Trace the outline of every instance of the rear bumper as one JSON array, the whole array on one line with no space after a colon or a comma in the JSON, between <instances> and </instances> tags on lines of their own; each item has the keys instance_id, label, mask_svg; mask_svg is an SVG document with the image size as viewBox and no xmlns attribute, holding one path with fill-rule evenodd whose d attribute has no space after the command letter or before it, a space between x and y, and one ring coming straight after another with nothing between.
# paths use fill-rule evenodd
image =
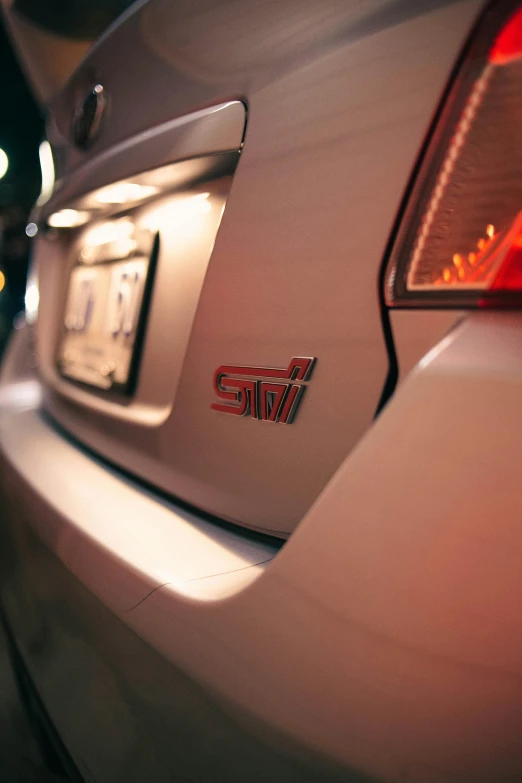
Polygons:
<instances>
[{"instance_id":1,"label":"rear bumper","mask_svg":"<svg viewBox=\"0 0 522 783\"><path fill-rule=\"evenodd\" d=\"M155 496L71 443L42 414L38 381L5 374L0 393L0 502L3 540L2 601L19 648L64 742L86 780L170 780L174 768L202 780L344 780L349 767L386 780L439 781L518 781L522 775L519 727L522 716L522 633L518 616L521 602L522 497L518 487L522 447L522 319L519 315L477 315L467 319L411 374L284 547L217 526ZM23 353L22 337L11 352Z\"/></svg>"}]
</instances>

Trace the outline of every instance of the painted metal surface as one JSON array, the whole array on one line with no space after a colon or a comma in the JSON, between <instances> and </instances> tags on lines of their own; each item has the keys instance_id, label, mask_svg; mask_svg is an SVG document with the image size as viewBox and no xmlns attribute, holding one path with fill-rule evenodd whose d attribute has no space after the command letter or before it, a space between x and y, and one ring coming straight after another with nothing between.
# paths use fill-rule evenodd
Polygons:
<instances>
[{"instance_id":1,"label":"painted metal surface","mask_svg":"<svg viewBox=\"0 0 522 783\"><path fill-rule=\"evenodd\" d=\"M198 275L192 274L188 257L181 261L176 248L183 233L163 238L157 270L191 279L191 308L185 308L182 290L171 287L169 308L153 302L164 338L148 339L135 403L139 407L149 394L162 397L161 408L133 419L131 406L111 406L92 395L71 406L71 393L49 376L46 403L54 416L81 440L116 463L174 496L230 521L287 537L372 421L388 370L377 289L380 267L398 207L435 108L481 2L433 3L428 8L412 3L281 2L276 14L271 3L251 2L248 14L235 5L156 2L143 5L96 45L54 105L53 145L64 144L78 92L91 72L98 73L111 97L111 112L95 145L84 154L68 146L64 182L93 166L110 181L123 175L113 164L112 151L125 147L124 161L133 161L133 134L140 138L157 125L236 97L248 106L247 130L227 202L207 266L197 263ZM317 356L317 370L293 427L260 427L252 417L217 416L214 410L213 372L222 364L284 367L291 356ZM168 385L163 362L146 361L163 353L177 369L177 383ZM42 353L54 346L55 333L46 332ZM171 148L171 160L179 156L177 139ZM196 133L187 126L186 140Z\"/></svg>"},{"instance_id":2,"label":"painted metal surface","mask_svg":"<svg viewBox=\"0 0 522 783\"><path fill-rule=\"evenodd\" d=\"M387 369L376 291L380 263L400 199L437 100L481 3L434 3L427 9L408 2L366 4L324 3L253 3L248 25L231 2L221 30L211 2L196 16L193 4L156 1L145 5L95 48L89 61L103 67L120 113L144 84L155 83L150 115L115 114L97 150L71 155L66 175L76 188L83 172L95 172L97 187L120 176L135 133L189 112L240 96L248 102L249 127L236 174L212 180L213 230L201 236L199 263L180 267L167 252L157 301L170 304L171 332L159 317L156 332L177 335L165 343L150 342L137 405L121 405L58 383L51 370L59 309L43 309L39 326L40 378L27 368L32 334L20 330L3 367L0 385L0 493L2 601L27 665L69 750L87 780L99 783L183 780L210 781L410 781L414 783L492 783L521 780L520 558L522 502L519 487L522 363L520 315L477 313L456 324L456 314L393 314L401 384L381 415L370 425ZM290 357L319 357L300 413L292 427L268 426L249 417L219 415L213 410L215 370L288 368ZM154 487L244 524L291 535L285 545L219 524L160 495ZM50 244L38 246L42 302L63 296L64 275ZM124 43L143 55L143 69L132 86L114 55ZM270 37L291 14L296 23L283 59L275 56ZM88 452L65 432L150 483L147 487ZM70 116L67 90L57 108L58 125ZM182 287L191 307L173 307L172 292ZM242 31L220 62L223 40Z\"/></svg>"},{"instance_id":3,"label":"painted metal surface","mask_svg":"<svg viewBox=\"0 0 522 783\"><path fill-rule=\"evenodd\" d=\"M35 400L24 407L5 403L0 414L5 535L2 597L24 654L69 748L95 781L139 780L148 762L161 782L175 769L202 780L240 780L251 763L253 781L277 771L281 780L346 780L350 770L385 781L517 781L522 771L519 731L521 713L519 607L520 599L519 403L522 374L519 315L475 315L460 324L411 374L284 547L263 564L251 545L246 569L218 576L213 567L231 556L226 534L207 543L206 578L191 579L193 545L201 545L202 525L185 518L186 535L177 536L179 512L171 510L172 540L156 534L155 516L165 514L155 497L143 494L139 501L149 508L131 528L109 506L104 525L87 509L112 497L134 497L136 489L84 455L39 419ZM42 485L63 475L60 453L91 462L89 470L104 472L99 495L83 505L72 489L46 497ZM58 458L44 465L34 443L56 443Z\"/></svg>"}]
</instances>

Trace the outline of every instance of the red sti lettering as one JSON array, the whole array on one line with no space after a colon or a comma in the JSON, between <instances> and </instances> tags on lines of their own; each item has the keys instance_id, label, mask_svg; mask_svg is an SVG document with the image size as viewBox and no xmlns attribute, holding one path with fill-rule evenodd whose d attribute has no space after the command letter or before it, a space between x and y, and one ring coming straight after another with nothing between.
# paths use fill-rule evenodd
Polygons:
<instances>
[{"instance_id":1,"label":"red sti lettering","mask_svg":"<svg viewBox=\"0 0 522 783\"><path fill-rule=\"evenodd\" d=\"M306 383L310 378L317 359L309 357L297 357L292 359L287 368L274 368L222 365L214 373L214 390L222 402L216 402L211 405L212 409L220 412L238 416L247 416L261 420L289 424L294 420L306 389Z\"/></svg>"}]
</instances>

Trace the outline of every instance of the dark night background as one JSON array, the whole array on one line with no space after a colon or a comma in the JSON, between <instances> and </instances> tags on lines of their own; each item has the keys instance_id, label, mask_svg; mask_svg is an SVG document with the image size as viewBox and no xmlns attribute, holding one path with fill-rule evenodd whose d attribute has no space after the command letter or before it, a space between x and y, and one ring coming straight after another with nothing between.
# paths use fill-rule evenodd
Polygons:
<instances>
[{"instance_id":1,"label":"dark night background","mask_svg":"<svg viewBox=\"0 0 522 783\"><path fill-rule=\"evenodd\" d=\"M40 188L40 174L38 147L44 136L44 126L42 114L34 101L13 53L6 33L0 21L0 92L2 99L0 118L0 146L9 157L9 167L4 177L0 180L0 270L5 276L6 284L0 295L0 356L3 349L15 315L22 310L29 249L29 239L24 233L30 209L38 196Z\"/></svg>"},{"instance_id":2,"label":"dark night background","mask_svg":"<svg viewBox=\"0 0 522 783\"><path fill-rule=\"evenodd\" d=\"M42 111L36 104L15 57L0 18L0 93L2 100L0 111L0 146L9 158L9 169L0 182L0 271L5 275L6 285L0 293L0 357L3 351L15 314L22 311L29 250L29 238L24 234L29 213L40 191L40 171L38 148L44 137L44 121ZM68 40L94 41L134 0L15 0L12 7L15 13L38 28Z\"/></svg>"}]
</instances>

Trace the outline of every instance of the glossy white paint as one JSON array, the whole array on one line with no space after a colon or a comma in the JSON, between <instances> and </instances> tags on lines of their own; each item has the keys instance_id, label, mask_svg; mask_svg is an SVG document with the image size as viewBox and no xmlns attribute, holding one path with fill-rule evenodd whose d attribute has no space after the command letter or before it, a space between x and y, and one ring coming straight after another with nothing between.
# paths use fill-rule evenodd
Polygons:
<instances>
[{"instance_id":1,"label":"glossy white paint","mask_svg":"<svg viewBox=\"0 0 522 783\"><path fill-rule=\"evenodd\" d=\"M194 277L167 263L156 304L172 302L172 291L185 280L191 307L170 313L179 327L166 355L151 343L137 399L143 403L137 423L132 408L60 384L52 370L60 311L43 307L39 320L40 379L27 369L31 331L18 331L0 379L0 504L3 607L45 705L86 780L100 783L185 780L259 783L380 780L396 783L509 783L522 779L522 682L519 610L522 501L519 486L522 367L522 318L517 314L458 313L395 313L391 316L400 370L398 390L377 420L370 424L387 370L376 292L380 263L406 182L445 81L481 3L433 3L428 10L413 3L253 2L250 18L227 3L220 28L217 5L152 0L99 43L86 63L100 66L114 99L112 116L97 150L69 155L62 194L77 197L84 174L96 188L130 173L134 142L155 139L157 125L233 97L246 98L250 109L246 141L207 272L215 231ZM294 429L215 417L210 410L212 370L225 361L278 364L302 352L319 355L317 373ZM55 426L47 411L90 448L173 494L247 524L291 535L285 546L189 512L99 459ZM42 302L59 301L66 293L63 261L74 248L49 241L37 244ZM175 119L176 145L158 132L158 161L175 160L196 142ZM57 126L64 132L74 92L84 81L83 65L56 105ZM150 86L150 113L133 111L134 100ZM284 57L276 32L292 21ZM124 50L140 58L133 82ZM231 182L213 196L218 216ZM154 143L142 161L154 166ZM213 133L197 149L209 152Z\"/></svg>"},{"instance_id":2,"label":"glossy white paint","mask_svg":"<svg viewBox=\"0 0 522 783\"><path fill-rule=\"evenodd\" d=\"M199 10L191 4L156 2L145 4L98 43L54 104L55 146L63 144L78 91L85 88L89 73L101 73L112 106L97 143L85 154L68 145L65 183L56 196L62 206L78 187L98 187L128 175L132 167L158 164L187 157L187 145L202 154L222 150L214 131L201 134L209 119L184 124L183 115L200 116L203 108L236 97L248 104L247 128L240 160L210 259L199 262L190 287L190 308L178 289L162 287L162 297L171 296L170 318L161 316L163 337L149 335L136 401L142 403L144 386L163 398L161 410L144 409L139 422L133 420L131 406L118 406L66 388L53 380L59 394L48 393L46 403L56 418L90 447L172 495L224 519L287 537L372 421L389 370L376 289L383 256L404 191L438 101L481 2L434 3L428 10L412 3L280 2L276 14L272 3L252 2L246 14L236 5L211 2ZM212 410L214 370L222 364L286 367L293 356L317 356L317 366L295 423L288 427L219 414ZM174 274L177 251L164 236L158 274ZM149 145L146 163L139 144L153 134L157 123L171 123L161 146ZM49 358L56 355L56 324L41 349ZM60 290L55 285L52 309L52 318L60 318ZM180 381L170 382L169 361ZM46 381L52 386L49 361ZM70 406L72 395L82 406ZM134 110L141 97L144 110ZM91 170L97 178L83 181ZM158 305L151 312L160 319Z\"/></svg>"},{"instance_id":3,"label":"glossy white paint","mask_svg":"<svg viewBox=\"0 0 522 783\"><path fill-rule=\"evenodd\" d=\"M390 311L390 321L398 368L398 382L400 383L425 355L451 331L465 315L462 311L452 310L410 310L406 309Z\"/></svg>"},{"instance_id":4,"label":"glossy white paint","mask_svg":"<svg viewBox=\"0 0 522 783\"><path fill-rule=\"evenodd\" d=\"M196 564L183 565L183 547L201 546L202 523L169 510L172 526L155 535L155 522L127 532L134 542L114 534L120 524L108 510L108 531L71 492L45 494L40 481L50 484L61 474L60 457L77 451L31 413L3 408L0 417L0 443L4 456L3 487L31 601L41 609L40 622L67 645L70 667L112 693L112 717L129 714L149 731L154 714L164 714L163 698L134 715L129 664L122 662L117 678L99 657L137 648L122 624L104 619L106 610L87 599L68 601L78 590L73 581L65 594L55 586L46 597L44 584L56 570L38 540L80 581L169 663L176 683L181 671L211 695L211 703L251 724L258 738L268 742L269 759L277 746L298 764L310 748L317 780L334 775L326 760L335 760L338 770L354 768L387 781L516 781L522 772L519 726L521 715L519 604L522 597L519 569L519 432L522 361L520 316L476 314L457 327L408 378L278 555L232 587L232 573L223 594L220 577L193 593L176 576L189 575ZM70 694L57 691L57 662L62 658L44 643L41 650L22 647L42 685L56 723L80 758L87 760L96 780L113 780L96 750L97 734L65 720L72 707ZM4 599L22 642L38 632L14 573L4 581ZM110 497L135 497L136 489L108 472L95 483ZM56 458L43 468L27 441L28 424L34 436L56 444ZM219 546L208 542L206 568L211 578L231 541L222 531ZM132 782L127 760L140 755L125 742L110 748ZM138 503L149 505L139 520L165 515L154 498L143 495ZM150 570L168 583L148 594L144 578ZM73 708L90 710L87 691L77 686ZM88 471L104 470L88 457L75 453L76 464L91 462ZM73 622L81 629L82 645L70 645ZM190 748L180 754L186 771L194 761ZM204 780L212 753L200 757ZM82 661L85 643L91 648L92 662ZM168 535L181 548L169 555ZM140 648L144 661L154 655Z\"/></svg>"}]
</instances>

